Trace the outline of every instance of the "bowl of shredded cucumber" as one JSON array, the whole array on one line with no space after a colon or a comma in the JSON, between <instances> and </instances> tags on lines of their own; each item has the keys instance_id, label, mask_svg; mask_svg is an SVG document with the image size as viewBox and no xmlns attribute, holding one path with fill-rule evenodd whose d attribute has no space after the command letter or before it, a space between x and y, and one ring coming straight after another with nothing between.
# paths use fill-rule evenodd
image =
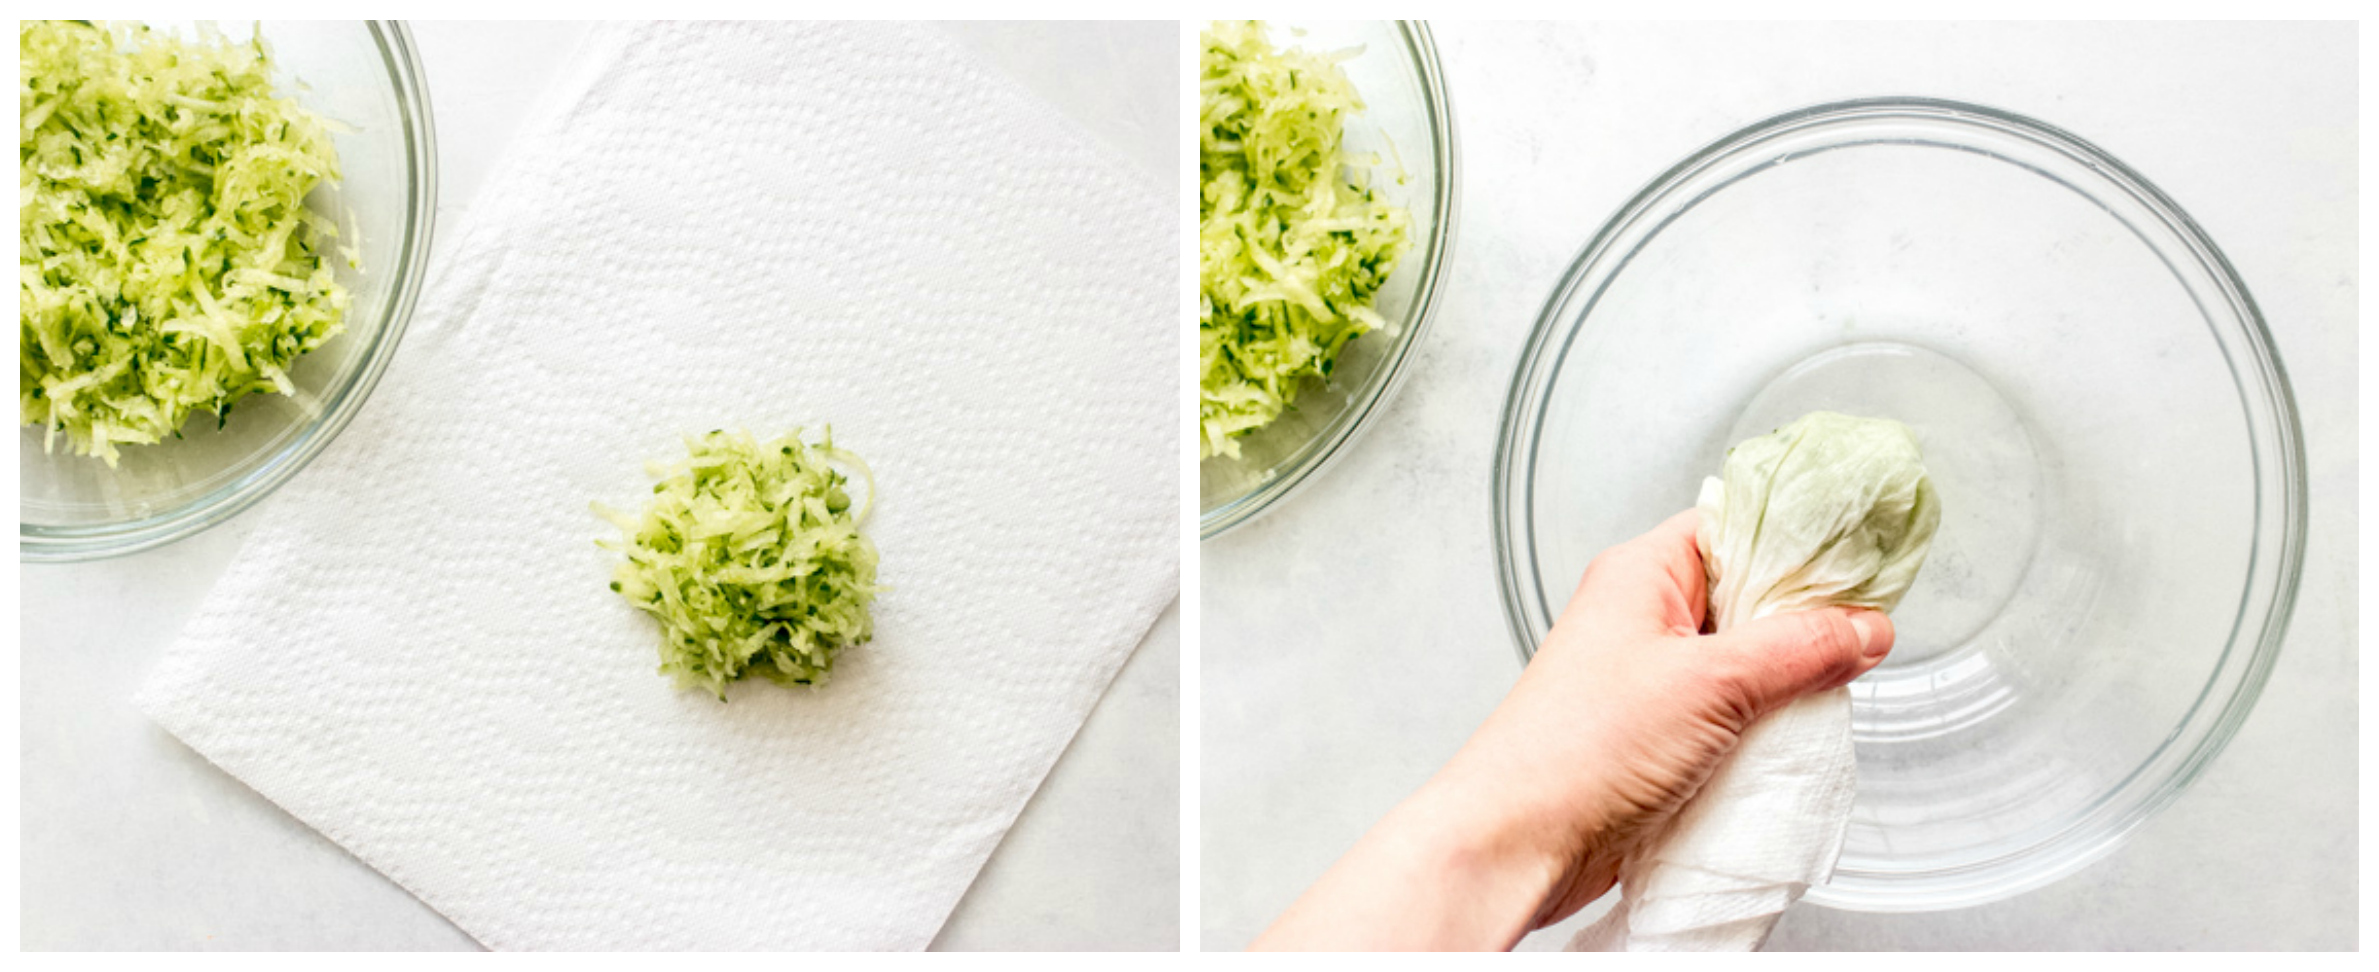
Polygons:
<instances>
[{"instance_id":1,"label":"bowl of shredded cucumber","mask_svg":"<svg viewBox=\"0 0 2379 972\"><path fill-rule=\"evenodd\" d=\"M76 560L124 554L177 540L233 517L285 482L330 444L360 408L395 353L420 287L432 230L436 157L424 79L410 34L396 22L167 22L21 21L20 32L20 551L25 561Z\"/></svg>"},{"instance_id":2,"label":"bowl of shredded cucumber","mask_svg":"<svg viewBox=\"0 0 2379 972\"><path fill-rule=\"evenodd\" d=\"M1260 516L1318 476L1381 414L1430 318L1449 253L1457 203L1455 145L1451 113L1431 33L1421 22L1216 21L1202 29L1200 70L1200 415L1193 436L1201 470L1200 536L1211 538Z\"/></svg>"}]
</instances>

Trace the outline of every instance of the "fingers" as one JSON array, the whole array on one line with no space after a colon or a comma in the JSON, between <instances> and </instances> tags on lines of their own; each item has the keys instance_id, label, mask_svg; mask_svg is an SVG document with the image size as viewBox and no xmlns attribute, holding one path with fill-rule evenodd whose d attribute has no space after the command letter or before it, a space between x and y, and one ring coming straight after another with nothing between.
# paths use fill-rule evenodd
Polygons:
<instances>
[{"instance_id":1,"label":"fingers","mask_svg":"<svg viewBox=\"0 0 2379 972\"><path fill-rule=\"evenodd\" d=\"M1891 649L1895 635L1891 620L1879 611L1845 608L1828 608L1774 615L1708 637L1708 644L1744 710L1746 723L1806 695L1844 685L1879 664Z\"/></svg>"},{"instance_id":2,"label":"fingers","mask_svg":"<svg viewBox=\"0 0 2379 972\"><path fill-rule=\"evenodd\" d=\"M1706 603L1706 580L1696 538L1700 516L1693 509L1676 514L1641 536L1607 549L1590 564L1563 616L1580 615L1579 623L1634 633L1691 633L1700 630Z\"/></svg>"}]
</instances>

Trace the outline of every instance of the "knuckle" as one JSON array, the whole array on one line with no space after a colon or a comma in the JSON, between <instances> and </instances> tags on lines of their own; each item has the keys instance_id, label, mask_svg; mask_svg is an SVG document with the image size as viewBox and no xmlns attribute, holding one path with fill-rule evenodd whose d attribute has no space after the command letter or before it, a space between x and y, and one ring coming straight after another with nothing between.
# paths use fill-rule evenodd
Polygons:
<instances>
[{"instance_id":1,"label":"knuckle","mask_svg":"<svg viewBox=\"0 0 2379 972\"><path fill-rule=\"evenodd\" d=\"M1715 680L1713 700L1731 724L1745 727L1769 710L1822 686L1854 668L1863 641L1842 611L1820 610L1773 616L1772 627L1754 641L1737 642L1711 672Z\"/></svg>"},{"instance_id":2,"label":"knuckle","mask_svg":"<svg viewBox=\"0 0 2379 972\"><path fill-rule=\"evenodd\" d=\"M1625 545L1609 547L1595 555L1589 563L1581 580L1581 587L1594 583L1599 578L1603 578L1616 573L1624 573L1628 568L1630 556Z\"/></svg>"},{"instance_id":3,"label":"knuckle","mask_svg":"<svg viewBox=\"0 0 2379 972\"><path fill-rule=\"evenodd\" d=\"M1821 659L1829 663L1856 656L1862 650L1863 640L1845 612L1832 610L1807 612L1801 615L1805 629L1807 643Z\"/></svg>"},{"instance_id":4,"label":"knuckle","mask_svg":"<svg viewBox=\"0 0 2379 972\"><path fill-rule=\"evenodd\" d=\"M1732 733L1741 733L1760 713L1758 690L1763 680L1763 661L1753 653L1740 651L1715 651L1678 675L1673 690L1679 698L1691 701L1702 717ZM1711 641L1698 643L1715 646Z\"/></svg>"},{"instance_id":5,"label":"knuckle","mask_svg":"<svg viewBox=\"0 0 2379 972\"><path fill-rule=\"evenodd\" d=\"M1804 684L1823 678L1856 654L1859 639L1845 618L1833 611L1813 611L1794 615L1792 639L1780 647L1776 663L1790 667L1793 683Z\"/></svg>"}]
</instances>

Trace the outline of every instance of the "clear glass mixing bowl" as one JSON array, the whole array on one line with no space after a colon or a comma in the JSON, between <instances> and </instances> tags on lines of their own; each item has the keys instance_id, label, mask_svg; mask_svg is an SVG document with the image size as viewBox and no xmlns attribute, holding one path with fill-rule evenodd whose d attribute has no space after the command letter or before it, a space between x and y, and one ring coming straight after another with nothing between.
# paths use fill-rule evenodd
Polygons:
<instances>
[{"instance_id":1,"label":"clear glass mixing bowl","mask_svg":"<svg viewBox=\"0 0 2379 972\"><path fill-rule=\"evenodd\" d=\"M318 454L356 414L394 354L420 288L431 235L435 195L435 149L427 93L412 39L404 26L394 22L223 21L215 29L241 40L259 26L275 60L277 85L310 109L347 127L335 136L343 180L318 190L311 202L356 232L362 269L340 268L341 280L354 294L343 333L300 359L290 373L297 395L252 395L239 403L220 432L206 415L192 418L179 440L124 448L118 467L59 448L45 452L41 427L20 427L20 550L26 561L75 560L124 554L169 542L228 519L268 494ZM191 37L197 22L153 22L155 30Z\"/></svg>"},{"instance_id":2,"label":"clear glass mixing bowl","mask_svg":"<svg viewBox=\"0 0 2379 972\"><path fill-rule=\"evenodd\" d=\"M1342 63L1368 109L1345 132L1348 154L1377 153L1382 163L1371 171L1386 198L1410 210L1412 243L1373 305L1389 325L1346 344L1327 383L1309 382L1290 409L1271 424L1240 439L1241 457L1208 459L1201 462L1200 538L1210 538L1261 515L1318 475L1382 409L1402 377L1405 361L1429 322L1442 270L1448 264L1458 201L1454 128L1435 46L1427 26L1417 21L1266 21L1270 38L1277 46L1329 51L1359 48L1363 52Z\"/></svg>"},{"instance_id":3,"label":"clear glass mixing bowl","mask_svg":"<svg viewBox=\"0 0 2379 972\"><path fill-rule=\"evenodd\" d=\"M1888 662L1853 685L1859 794L1836 875L1808 900L1849 910L1922 911L1982 904L2051 882L2105 855L2202 772L2248 714L2277 654L2302 565L2306 500L2300 427L2280 358L2245 286L2214 244L2171 199L2123 163L2070 134L2006 112L1936 100L1886 99L1824 105L1760 122L1691 156L1640 192L1595 235L1546 304L1509 391L1494 467L1494 527L1507 612L1525 656L1543 636L1592 555L1689 506L1730 445L1818 408L1901 419L1918 432L1945 518L1923 574L1895 615L1899 641Z\"/></svg>"}]
</instances>

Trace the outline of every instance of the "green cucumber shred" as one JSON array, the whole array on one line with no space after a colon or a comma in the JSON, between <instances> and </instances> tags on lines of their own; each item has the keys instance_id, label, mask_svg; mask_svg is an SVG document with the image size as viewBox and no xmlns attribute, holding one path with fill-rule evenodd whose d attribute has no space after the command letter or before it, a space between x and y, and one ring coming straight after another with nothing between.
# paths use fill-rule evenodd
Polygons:
<instances>
[{"instance_id":1,"label":"green cucumber shred","mask_svg":"<svg viewBox=\"0 0 2379 972\"><path fill-rule=\"evenodd\" d=\"M248 394L293 394L292 363L339 333L351 299L324 248L338 235L332 219L306 205L307 194L340 178L329 124L274 89L270 52L259 34L239 43L208 30L190 41L136 27L112 27L79 21L20 21L20 423L43 426L45 449L63 436L73 452L117 464L120 445L156 443L177 432L198 411L214 415L218 424Z\"/></svg>"},{"instance_id":2,"label":"green cucumber shred","mask_svg":"<svg viewBox=\"0 0 2379 972\"><path fill-rule=\"evenodd\" d=\"M1410 213L1381 199L1368 176L1373 159L1346 156L1342 144L1346 122L1364 110L1364 102L1339 64L1355 52L1325 54L1272 46L1258 21L1216 21L1202 33L1200 158L1201 388L1199 458L1239 456L1238 438L1265 427L1294 405L1302 383L1328 379L1345 345L1384 323L1371 304L1409 244Z\"/></svg>"},{"instance_id":3,"label":"green cucumber shred","mask_svg":"<svg viewBox=\"0 0 2379 972\"><path fill-rule=\"evenodd\" d=\"M873 478L858 456L834 446L829 428L817 444L805 443L799 430L763 443L744 432L715 431L685 440L686 458L654 471L659 478L643 511L632 515L597 504L594 511L623 529L623 539L598 544L623 553L610 588L660 622L660 673L673 677L681 688L701 687L725 700L728 683L756 674L781 684L825 685L839 651L872 640L878 554L873 544L859 529L873 503ZM854 510L847 477L836 465L848 466L868 482L864 497Z\"/></svg>"}]
</instances>

